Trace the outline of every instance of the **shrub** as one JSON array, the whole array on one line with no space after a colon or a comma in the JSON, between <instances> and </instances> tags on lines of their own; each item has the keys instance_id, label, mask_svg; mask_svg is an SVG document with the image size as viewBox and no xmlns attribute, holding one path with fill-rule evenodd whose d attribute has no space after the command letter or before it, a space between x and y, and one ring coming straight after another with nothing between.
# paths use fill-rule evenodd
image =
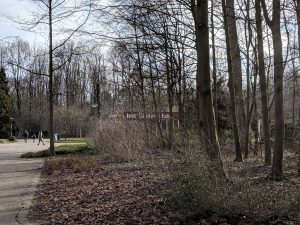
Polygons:
<instances>
[{"instance_id":1,"label":"shrub","mask_svg":"<svg viewBox=\"0 0 300 225\"><path fill-rule=\"evenodd\" d=\"M181 152L181 155L173 155L171 162L167 163L171 165L169 169L172 181L170 189L167 193L167 197L169 204L187 215L193 215L208 210L213 212L224 213L231 215L246 215L244 217L256 222L253 224L260 224L264 221L274 217L283 217L288 215L296 218L299 210L299 187L290 181L277 182L267 181L263 177L259 180L249 174L243 174L237 177L230 177L231 183L221 178L216 171L212 162L207 159L206 154L201 147L201 142L193 137L188 141L189 145L185 145ZM240 163L229 166L240 167Z\"/></svg>"},{"instance_id":2,"label":"shrub","mask_svg":"<svg viewBox=\"0 0 300 225\"><path fill-rule=\"evenodd\" d=\"M135 160L140 159L144 157L145 149L147 149L146 139L148 138L146 136L142 125L141 127L141 122L131 121L122 121L106 120L104 121L99 121L92 130L92 132L90 133L88 142L106 162L123 162Z\"/></svg>"},{"instance_id":3,"label":"shrub","mask_svg":"<svg viewBox=\"0 0 300 225\"><path fill-rule=\"evenodd\" d=\"M67 145L62 145L55 147L55 153L58 155L78 154L86 154L90 155L94 154L93 150L86 144L65 144Z\"/></svg>"},{"instance_id":4,"label":"shrub","mask_svg":"<svg viewBox=\"0 0 300 225\"><path fill-rule=\"evenodd\" d=\"M176 159L168 165L173 165L170 167L172 182L172 188L168 191L167 195L172 206L179 206L178 210L192 214L203 209L207 210L208 209L212 210L221 208L220 202L224 202L228 195L228 184L226 180L220 176L212 162L208 160L206 153L201 148L201 142L194 138L189 140L189 145L185 145L185 149L182 149L182 156L172 156Z\"/></svg>"},{"instance_id":5,"label":"shrub","mask_svg":"<svg viewBox=\"0 0 300 225\"><path fill-rule=\"evenodd\" d=\"M7 138L9 140L7 141L14 142L18 139L14 136L11 136Z\"/></svg>"}]
</instances>

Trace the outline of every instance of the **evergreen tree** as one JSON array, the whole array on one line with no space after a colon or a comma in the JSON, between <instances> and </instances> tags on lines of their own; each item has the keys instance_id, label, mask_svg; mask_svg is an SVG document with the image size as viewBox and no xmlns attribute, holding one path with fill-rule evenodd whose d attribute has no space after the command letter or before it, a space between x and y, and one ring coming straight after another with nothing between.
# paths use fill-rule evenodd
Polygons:
<instances>
[{"instance_id":1,"label":"evergreen tree","mask_svg":"<svg viewBox=\"0 0 300 225\"><path fill-rule=\"evenodd\" d=\"M5 70L2 66L0 69L0 89L4 91L6 95L10 94L8 93L9 91L8 86L8 82L6 78L6 75Z\"/></svg>"},{"instance_id":2,"label":"evergreen tree","mask_svg":"<svg viewBox=\"0 0 300 225\"><path fill-rule=\"evenodd\" d=\"M9 115L11 107L11 100L8 91L8 83L6 78L6 74L4 68L1 68L0 71L0 138L6 138L9 136L10 132L10 115Z\"/></svg>"}]
</instances>

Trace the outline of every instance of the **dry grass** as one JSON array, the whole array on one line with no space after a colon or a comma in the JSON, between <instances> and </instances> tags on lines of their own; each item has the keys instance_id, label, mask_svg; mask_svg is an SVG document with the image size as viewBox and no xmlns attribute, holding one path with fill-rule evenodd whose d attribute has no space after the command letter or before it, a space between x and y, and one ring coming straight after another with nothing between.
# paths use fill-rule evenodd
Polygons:
<instances>
[{"instance_id":1,"label":"dry grass","mask_svg":"<svg viewBox=\"0 0 300 225\"><path fill-rule=\"evenodd\" d=\"M99 168L98 163L95 158L96 157L90 156L68 156L64 157L59 157L53 158L49 160L46 162L44 167L43 172L44 173L48 175L59 173L65 173L67 172L76 173L84 171L90 171Z\"/></svg>"},{"instance_id":2,"label":"dry grass","mask_svg":"<svg viewBox=\"0 0 300 225\"><path fill-rule=\"evenodd\" d=\"M102 159L107 162L126 162L144 158L147 150L147 138L148 138L141 122L131 121L122 121L106 120L104 121L100 121L97 123L89 136L89 142L92 147L97 151Z\"/></svg>"}]
</instances>

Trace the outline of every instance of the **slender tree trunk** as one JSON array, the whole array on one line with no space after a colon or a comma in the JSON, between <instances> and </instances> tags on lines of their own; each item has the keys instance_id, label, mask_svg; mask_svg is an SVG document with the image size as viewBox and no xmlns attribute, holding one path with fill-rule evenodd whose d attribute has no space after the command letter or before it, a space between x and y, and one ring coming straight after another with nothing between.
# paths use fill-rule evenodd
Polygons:
<instances>
[{"instance_id":1,"label":"slender tree trunk","mask_svg":"<svg viewBox=\"0 0 300 225\"><path fill-rule=\"evenodd\" d=\"M142 105L142 109L145 115L146 113L146 104L145 91L144 78L142 64L142 60L140 51L140 47L139 43L137 30L136 17L138 15L133 15L135 16L134 21L134 30L136 50L137 57L138 71L139 76L140 80L140 86L139 86L141 93ZM143 121L146 134L146 138L145 136L147 146L151 145L150 144L148 135L149 133L148 123L146 117L144 117Z\"/></svg>"},{"instance_id":2,"label":"slender tree trunk","mask_svg":"<svg viewBox=\"0 0 300 225\"><path fill-rule=\"evenodd\" d=\"M197 3L193 0L191 3L192 5L191 7L195 23L196 37L197 61L197 73L196 77L197 87L197 109L200 113L200 116L198 116L198 121L200 129L202 134L205 134L205 138L207 153L210 159L216 163L216 169L219 170L222 175L226 177L220 153L220 148L216 129L214 113L212 100L210 78L209 48L209 40L208 17L208 0L198 0Z\"/></svg>"},{"instance_id":3,"label":"slender tree trunk","mask_svg":"<svg viewBox=\"0 0 300 225\"><path fill-rule=\"evenodd\" d=\"M214 9L214 3L212 0L211 5L211 31L212 49L212 62L213 68L212 72L213 80L213 99L215 118L216 124L216 128L218 131L218 126L217 107L217 76L216 59L216 55L215 38L214 19L214 13L213 15Z\"/></svg>"},{"instance_id":4,"label":"slender tree trunk","mask_svg":"<svg viewBox=\"0 0 300 225\"><path fill-rule=\"evenodd\" d=\"M297 75L295 65L295 55L291 56L293 57L292 62L293 77L292 82L293 82L293 86L292 89L293 87L292 103L292 123L294 127L295 123L295 110L296 94L297 79Z\"/></svg>"},{"instance_id":5,"label":"slender tree trunk","mask_svg":"<svg viewBox=\"0 0 300 225\"><path fill-rule=\"evenodd\" d=\"M170 115L172 115L173 109L173 91L172 72L171 68L172 64L172 55L169 55L169 43L167 38L168 38L169 33L167 25L164 22L164 30L165 34L164 43L165 59L166 59L165 63L166 67L167 89L168 106ZM168 147L171 148L173 144L173 128L172 119L169 119L168 122Z\"/></svg>"},{"instance_id":6,"label":"slender tree trunk","mask_svg":"<svg viewBox=\"0 0 300 225\"><path fill-rule=\"evenodd\" d=\"M49 121L50 125L49 123L50 130L49 128L50 142L50 151L51 155L55 155L54 143L54 139L53 112L53 45L52 40L53 42L52 29L52 0L49 0L49 117L50 115Z\"/></svg>"},{"instance_id":7,"label":"slender tree trunk","mask_svg":"<svg viewBox=\"0 0 300 225\"><path fill-rule=\"evenodd\" d=\"M273 39L274 59L274 95L275 117L275 139L273 160L271 173L270 175L270 179L275 180L280 180L284 177L282 168L283 158L284 136L283 96L283 76L282 43L280 25L280 1L276 0L273 0L273 16L272 20L269 19L267 10L265 0L261 0L264 12L264 16L266 21L272 32Z\"/></svg>"},{"instance_id":8,"label":"slender tree trunk","mask_svg":"<svg viewBox=\"0 0 300 225\"><path fill-rule=\"evenodd\" d=\"M261 98L262 106L262 119L263 123L264 139L264 153L265 157L264 158L266 166L271 164L271 143L269 119L268 101L267 90L267 86L265 68L263 44L262 24L262 20L260 4L260 0L255 0L256 16L256 22L257 36L258 44L257 42L258 56L259 71L260 83Z\"/></svg>"},{"instance_id":9,"label":"slender tree trunk","mask_svg":"<svg viewBox=\"0 0 300 225\"><path fill-rule=\"evenodd\" d=\"M295 0L296 8L297 23L298 27L298 43L300 43L300 0ZM298 147L299 160L298 165L298 174L300 177L300 134L298 134L298 142L299 140ZM298 120L299 120L298 124L298 128L300 128L300 106L299 104L299 109ZM300 53L300 46L299 48L299 55Z\"/></svg>"},{"instance_id":10,"label":"slender tree trunk","mask_svg":"<svg viewBox=\"0 0 300 225\"><path fill-rule=\"evenodd\" d=\"M298 176L300 176L300 135L298 132ZM298 128L300 128L300 104L299 106L299 110L298 119L299 117L298 122Z\"/></svg>"},{"instance_id":11,"label":"slender tree trunk","mask_svg":"<svg viewBox=\"0 0 300 225\"><path fill-rule=\"evenodd\" d=\"M252 42L252 33L250 21L250 0L246 0L246 19L244 28L245 30L246 50L246 66L247 86L247 90L246 115L246 119L247 123L246 130L246 146L248 146L249 140L249 132L251 117L252 113L250 103L251 82L250 65L250 46ZM245 158L247 158L249 154L248 147L245 150L244 154Z\"/></svg>"}]
</instances>

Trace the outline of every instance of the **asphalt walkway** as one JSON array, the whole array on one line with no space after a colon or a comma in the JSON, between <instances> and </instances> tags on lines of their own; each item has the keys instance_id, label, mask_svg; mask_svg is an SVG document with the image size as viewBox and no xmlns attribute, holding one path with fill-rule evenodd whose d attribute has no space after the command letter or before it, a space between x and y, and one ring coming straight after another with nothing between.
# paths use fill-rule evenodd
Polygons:
<instances>
[{"instance_id":1,"label":"asphalt walkway","mask_svg":"<svg viewBox=\"0 0 300 225\"><path fill-rule=\"evenodd\" d=\"M37 151L49 148L49 140L44 140L45 145L37 146L37 140L34 144L32 140L30 140L26 143L22 140L18 140L17 142L0 144L0 224L5 225L28 224L26 217L33 198L33 196L40 178L40 169L42 166L44 161L41 159L24 159L20 158L20 154L30 151L36 152Z\"/></svg>"}]
</instances>

